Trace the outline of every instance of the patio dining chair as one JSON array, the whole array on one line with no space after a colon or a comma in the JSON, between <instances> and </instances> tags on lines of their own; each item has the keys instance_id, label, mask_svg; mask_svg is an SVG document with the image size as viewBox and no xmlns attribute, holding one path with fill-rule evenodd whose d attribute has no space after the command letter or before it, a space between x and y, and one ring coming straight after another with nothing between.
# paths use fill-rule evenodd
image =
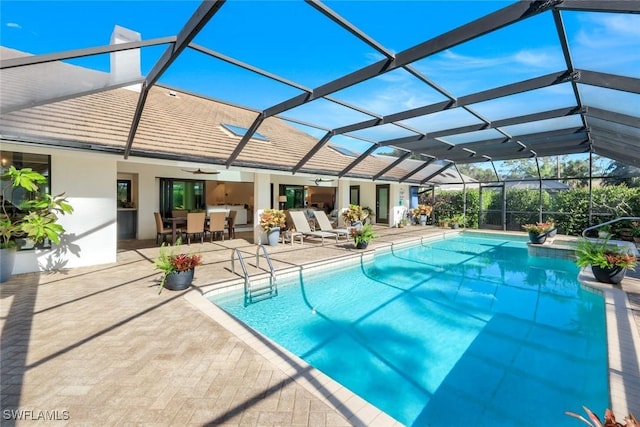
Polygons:
<instances>
[{"instance_id":1,"label":"patio dining chair","mask_svg":"<svg viewBox=\"0 0 640 427\"><path fill-rule=\"evenodd\" d=\"M190 244L191 236L194 236L194 238L199 235L202 244L204 240L206 212L199 212L197 213L187 213L187 224L186 229L187 239L187 243Z\"/></svg>"},{"instance_id":2,"label":"patio dining chair","mask_svg":"<svg viewBox=\"0 0 640 427\"><path fill-rule=\"evenodd\" d=\"M302 233L304 237L312 237L321 238L322 243L324 246L324 237L335 238L338 243L338 236L336 233L332 233L324 231L312 231L310 226L305 215L303 211L289 211L289 215L293 223L294 227L296 231Z\"/></svg>"},{"instance_id":3,"label":"patio dining chair","mask_svg":"<svg viewBox=\"0 0 640 427\"><path fill-rule=\"evenodd\" d=\"M167 235L172 235L172 228L165 228L161 214L158 212L154 212L154 216L155 218L157 235L156 236L156 244L159 245L160 243L159 239L162 237L162 243L165 243Z\"/></svg>"},{"instance_id":4,"label":"patio dining chair","mask_svg":"<svg viewBox=\"0 0 640 427\"><path fill-rule=\"evenodd\" d=\"M350 234L348 228L333 228L329 219L324 211L313 211L313 213L319 226L319 230L325 232L334 233L338 236L344 236L347 240Z\"/></svg>"},{"instance_id":5,"label":"patio dining chair","mask_svg":"<svg viewBox=\"0 0 640 427\"><path fill-rule=\"evenodd\" d=\"M224 236L226 216L225 212L212 212L209 217L209 226L208 231L211 235L211 242L213 242L214 235L219 233L223 237L221 237L224 242Z\"/></svg>"},{"instance_id":6,"label":"patio dining chair","mask_svg":"<svg viewBox=\"0 0 640 427\"><path fill-rule=\"evenodd\" d=\"M224 227L228 229L229 237L229 239L234 239L235 237L235 225L236 219L238 212L237 210L232 209L229 214L229 215L227 219L227 223Z\"/></svg>"}]
</instances>

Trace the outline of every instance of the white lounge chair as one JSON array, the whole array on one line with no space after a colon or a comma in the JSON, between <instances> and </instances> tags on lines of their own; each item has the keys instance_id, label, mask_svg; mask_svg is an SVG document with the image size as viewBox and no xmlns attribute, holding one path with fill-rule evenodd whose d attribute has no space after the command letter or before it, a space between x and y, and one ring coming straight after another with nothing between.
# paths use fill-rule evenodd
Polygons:
<instances>
[{"instance_id":1,"label":"white lounge chair","mask_svg":"<svg viewBox=\"0 0 640 427\"><path fill-rule=\"evenodd\" d=\"M349 230L346 228L333 228L329 219L324 211L312 211L316 219L321 231L332 233L334 233L338 236L345 236L345 240L349 238Z\"/></svg>"},{"instance_id":2,"label":"white lounge chair","mask_svg":"<svg viewBox=\"0 0 640 427\"><path fill-rule=\"evenodd\" d=\"M322 231L312 231L310 226L305 215L303 211L289 211L289 215L293 223L294 227L296 231L302 233L306 237L317 237L322 239L322 244L324 244L324 238L327 237L336 239L336 242L338 242L338 234Z\"/></svg>"}]
</instances>

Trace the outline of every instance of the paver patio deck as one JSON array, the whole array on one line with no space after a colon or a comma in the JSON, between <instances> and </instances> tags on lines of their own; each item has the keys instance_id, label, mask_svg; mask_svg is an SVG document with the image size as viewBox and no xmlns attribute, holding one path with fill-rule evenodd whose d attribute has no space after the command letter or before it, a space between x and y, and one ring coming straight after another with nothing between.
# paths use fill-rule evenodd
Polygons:
<instances>
[{"instance_id":1,"label":"paver patio deck","mask_svg":"<svg viewBox=\"0 0 640 427\"><path fill-rule=\"evenodd\" d=\"M2 425L31 425L33 420L56 419L55 424L84 425L298 425L302 426L393 425L393 420L366 407L361 400L346 392L337 392L332 399L323 398L313 388L333 389L330 385L306 375L306 366L291 367L294 361L268 357L258 349L263 343L239 337L195 307L185 296L218 282L239 277L230 270L231 248L239 248L249 258L255 256L256 246L246 239L238 239L191 245L191 250L202 253L205 265L197 268L193 291L157 293L159 272L153 268L152 261L159 251L152 242L139 242L119 251L117 263L62 272L18 275L0 286L1 317ZM351 250L351 241L329 244L305 239L304 245L281 245L268 249L276 269L347 255ZM396 229L376 227L377 238L369 248L445 231L431 227L411 227ZM636 280L630 283L632 293L640 289ZM626 389L628 399L639 390ZM250 261L252 272L258 271Z\"/></svg>"}]
</instances>

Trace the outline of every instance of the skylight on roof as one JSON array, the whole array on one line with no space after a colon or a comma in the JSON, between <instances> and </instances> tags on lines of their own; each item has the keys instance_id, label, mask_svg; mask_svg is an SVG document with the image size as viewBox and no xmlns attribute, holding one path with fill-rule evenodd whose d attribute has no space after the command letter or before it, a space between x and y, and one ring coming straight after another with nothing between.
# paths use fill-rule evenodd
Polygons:
<instances>
[{"instance_id":1,"label":"skylight on roof","mask_svg":"<svg viewBox=\"0 0 640 427\"><path fill-rule=\"evenodd\" d=\"M347 148L340 146L333 145L329 145L329 147L342 154L347 156L354 157L358 157L358 154L352 151Z\"/></svg>"},{"instance_id":2,"label":"skylight on roof","mask_svg":"<svg viewBox=\"0 0 640 427\"><path fill-rule=\"evenodd\" d=\"M222 126L227 130L231 132L234 136L242 137L248 132L248 128L243 127L235 125L228 124L226 123L222 123ZM264 141L270 141L267 137L256 131L251 137L251 138Z\"/></svg>"}]
</instances>

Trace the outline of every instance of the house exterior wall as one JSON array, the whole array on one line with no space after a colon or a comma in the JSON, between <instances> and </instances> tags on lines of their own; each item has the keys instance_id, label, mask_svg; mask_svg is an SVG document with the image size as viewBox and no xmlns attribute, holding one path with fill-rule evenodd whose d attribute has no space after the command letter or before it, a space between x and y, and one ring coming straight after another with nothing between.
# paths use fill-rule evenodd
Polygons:
<instances>
[{"instance_id":1,"label":"house exterior wall","mask_svg":"<svg viewBox=\"0 0 640 427\"><path fill-rule=\"evenodd\" d=\"M73 151L52 149L7 143L3 140L3 149L19 152L45 154L51 156L51 193L55 195L63 192L74 209L73 214L60 217L60 223L66 230L63 240L64 246L55 246L51 249L19 251L17 255L14 274L87 266L115 262L117 251L116 204L116 184L117 178L116 157Z\"/></svg>"},{"instance_id":2,"label":"house exterior wall","mask_svg":"<svg viewBox=\"0 0 640 427\"><path fill-rule=\"evenodd\" d=\"M154 239L156 235L155 222L153 216L159 205L159 181L160 177L194 179L194 175L181 169L193 169L194 165L188 163L154 159L143 159L132 157L124 161L120 155L74 150L69 150L3 141L3 150L51 155L51 172L52 194L65 193L74 210L73 214L61 218L60 222L67 231L63 240L66 245L66 251L57 246L48 250L22 251L18 253L14 274L103 264L115 262L117 258L117 211L116 186L118 177L132 180L132 198L137 214L136 239ZM221 170L216 176L197 175L197 179L231 182L253 182L253 191L248 204L253 207L254 242L264 241L265 237L259 226L260 211L271 206L277 207L278 184L313 185L314 176L275 174L250 170ZM336 188L336 207L341 210L348 206L350 185L360 185L361 206L375 207L376 183L371 181L351 180L343 178L321 186ZM394 207L399 204L398 184L391 184L391 225L397 223ZM271 186L273 182L274 188L272 201Z\"/></svg>"}]
</instances>

